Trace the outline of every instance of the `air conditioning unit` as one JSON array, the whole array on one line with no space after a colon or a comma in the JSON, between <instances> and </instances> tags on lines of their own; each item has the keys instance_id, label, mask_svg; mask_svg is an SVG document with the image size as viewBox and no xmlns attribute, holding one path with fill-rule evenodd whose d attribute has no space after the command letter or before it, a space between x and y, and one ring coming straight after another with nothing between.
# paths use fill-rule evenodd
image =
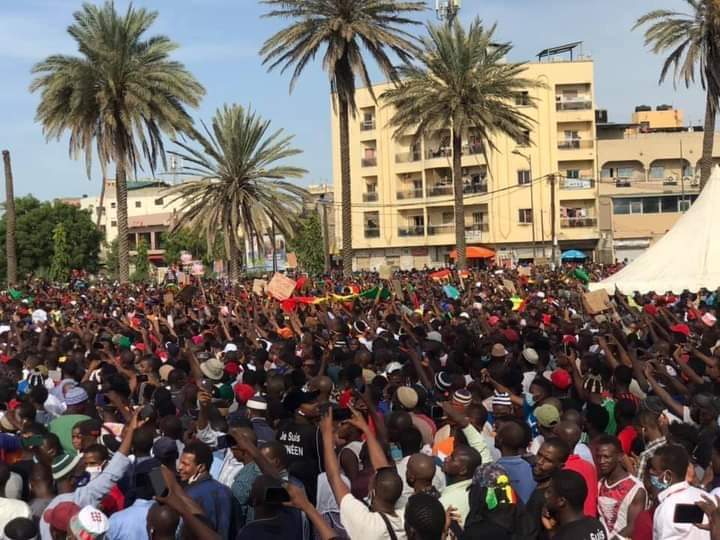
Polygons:
<instances>
[{"instance_id":1,"label":"air conditioning unit","mask_svg":"<svg viewBox=\"0 0 720 540\"><path fill-rule=\"evenodd\" d=\"M699 176L695 176L693 177L692 177L690 182L690 186L695 187L699 187L700 183L700 178Z\"/></svg>"},{"instance_id":2,"label":"air conditioning unit","mask_svg":"<svg viewBox=\"0 0 720 540\"><path fill-rule=\"evenodd\" d=\"M663 181L663 185L677 185L677 178L673 176L669 176Z\"/></svg>"}]
</instances>

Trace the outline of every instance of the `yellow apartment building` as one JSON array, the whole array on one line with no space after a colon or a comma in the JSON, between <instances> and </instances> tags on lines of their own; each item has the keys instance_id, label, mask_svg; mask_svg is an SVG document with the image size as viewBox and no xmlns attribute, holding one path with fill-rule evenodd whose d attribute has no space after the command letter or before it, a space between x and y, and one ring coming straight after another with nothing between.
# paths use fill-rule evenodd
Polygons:
<instances>
[{"instance_id":1,"label":"yellow apartment building","mask_svg":"<svg viewBox=\"0 0 720 540\"><path fill-rule=\"evenodd\" d=\"M519 145L507 137L498 137L487 163L472 131L465 134L462 161L464 183L465 231L468 246L481 245L496 250L500 258L518 261L551 256L551 220L555 219L559 250L578 249L592 253L598 242L594 81L592 61L576 53L580 42L541 51L536 62L527 64L526 77L540 81L544 85L516 96L515 104L535 121L526 144ZM372 269L384 264L397 265L403 269L441 266L448 263L455 237L453 190L451 175L452 160L448 129L441 129L414 143L411 132L396 138L389 122L393 111L381 101L376 103L367 88L357 90L358 115L350 123L352 232L355 269ZM337 234L342 235L338 118L332 110L333 169ZM552 189L555 193L556 207L555 217L550 214ZM381 84L372 88L378 97L389 85ZM536 106L529 106L530 96L536 100ZM554 173L555 183L547 178Z\"/></svg>"},{"instance_id":2,"label":"yellow apartment building","mask_svg":"<svg viewBox=\"0 0 720 540\"><path fill-rule=\"evenodd\" d=\"M597 160L600 165L600 178L598 194L598 210L600 239L597 255L602 260L633 260L649 246L665 234L695 199L699 191L699 165L702 149L703 128L683 125L681 111L661 105L654 110L646 106L638 106L631 123L597 123ZM713 154L715 163L720 162L720 135L716 134ZM598 117L606 120L604 111L599 111Z\"/></svg>"}]
</instances>

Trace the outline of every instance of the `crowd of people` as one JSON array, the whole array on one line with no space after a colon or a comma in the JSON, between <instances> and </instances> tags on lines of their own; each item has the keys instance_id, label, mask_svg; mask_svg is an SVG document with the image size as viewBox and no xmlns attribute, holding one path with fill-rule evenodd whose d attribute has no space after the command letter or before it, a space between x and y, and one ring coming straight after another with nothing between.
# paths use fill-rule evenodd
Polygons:
<instances>
[{"instance_id":1,"label":"crowd of people","mask_svg":"<svg viewBox=\"0 0 720 540\"><path fill-rule=\"evenodd\" d=\"M602 310L591 308L585 284L613 273L616 267L566 266L555 269L528 267L436 272L397 272L387 281L372 273L314 278L298 275L293 297L278 302L248 278L238 284L208 279L185 285L120 285L75 276L69 286L57 287L34 279L0 295L0 536L8 540L53 539L163 540L177 538L212 540L313 539L411 540L470 539L639 540L720 539L720 346L716 291L611 296Z\"/></svg>"}]
</instances>

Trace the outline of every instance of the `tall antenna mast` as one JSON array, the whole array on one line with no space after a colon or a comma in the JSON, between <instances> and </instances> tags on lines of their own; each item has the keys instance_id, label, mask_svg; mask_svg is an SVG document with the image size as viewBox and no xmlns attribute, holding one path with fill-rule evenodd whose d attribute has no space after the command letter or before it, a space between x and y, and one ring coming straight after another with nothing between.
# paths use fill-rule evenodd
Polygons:
<instances>
[{"instance_id":1,"label":"tall antenna mast","mask_svg":"<svg viewBox=\"0 0 720 540\"><path fill-rule=\"evenodd\" d=\"M439 19L447 22L448 26L452 26L457 16L461 6L461 0L436 0L436 12Z\"/></svg>"}]
</instances>

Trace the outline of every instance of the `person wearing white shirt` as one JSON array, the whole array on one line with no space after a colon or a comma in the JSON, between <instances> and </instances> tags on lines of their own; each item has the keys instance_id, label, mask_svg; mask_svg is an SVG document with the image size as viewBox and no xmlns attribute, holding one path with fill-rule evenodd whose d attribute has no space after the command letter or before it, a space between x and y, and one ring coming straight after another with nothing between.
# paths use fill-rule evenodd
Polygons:
<instances>
[{"instance_id":1,"label":"person wearing white shirt","mask_svg":"<svg viewBox=\"0 0 720 540\"><path fill-rule=\"evenodd\" d=\"M685 480L689 459L686 451L682 446L669 444L658 448L654 455L650 460L648 474L651 486L658 491L657 498L659 503L653 516L653 540L710 540L710 535L708 531L700 529L691 523L675 523L675 517L676 505L681 504L693 505L702 500L703 495L708 495L704 491L689 485ZM705 516L702 523L709 522Z\"/></svg>"}]
</instances>

